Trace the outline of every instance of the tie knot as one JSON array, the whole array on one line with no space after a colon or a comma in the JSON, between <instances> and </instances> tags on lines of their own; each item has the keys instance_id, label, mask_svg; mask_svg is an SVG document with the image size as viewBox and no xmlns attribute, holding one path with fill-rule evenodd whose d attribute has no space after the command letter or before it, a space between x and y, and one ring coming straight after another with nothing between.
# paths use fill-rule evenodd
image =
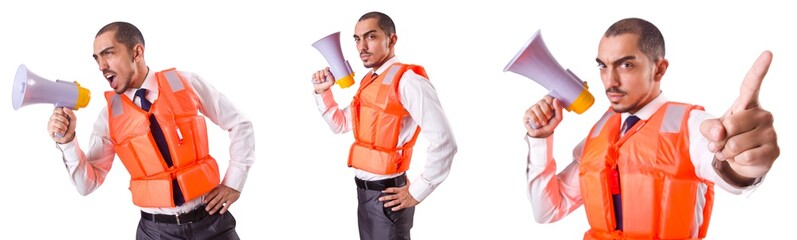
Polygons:
<instances>
[{"instance_id":1,"label":"tie knot","mask_svg":"<svg viewBox=\"0 0 797 240\"><path fill-rule=\"evenodd\" d=\"M147 89L143 88L138 89L135 93L135 97L136 96L142 99L146 99Z\"/></svg>"},{"instance_id":2,"label":"tie knot","mask_svg":"<svg viewBox=\"0 0 797 240\"><path fill-rule=\"evenodd\" d=\"M140 102L140 107L145 111L149 111L150 107L151 107L151 103L150 101L146 99L147 89L141 88L135 92L135 96L136 96L139 98Z\"/></svg>"},{"instance_id":3,"label":"tie knot","mask_svg":"<svg viewBox=\"0 0 797 240\"><path fill-rule=\"evenodd\" d=\"M371 80L374 80L378 78L378 73L377 75L374 71L371 76Z\"/></svg>"},{"instance_id":4,"label":"tie knot","mask_svg":"<svg viewBox=\"0 0 797 240\"><path fill-rule=\"evenodd\" d=\"M625 125L624 132L628 131L631 127L633 127L640 119L640 118L634 115L630 115L625 121Z\"/></svg>"}]
</instances>

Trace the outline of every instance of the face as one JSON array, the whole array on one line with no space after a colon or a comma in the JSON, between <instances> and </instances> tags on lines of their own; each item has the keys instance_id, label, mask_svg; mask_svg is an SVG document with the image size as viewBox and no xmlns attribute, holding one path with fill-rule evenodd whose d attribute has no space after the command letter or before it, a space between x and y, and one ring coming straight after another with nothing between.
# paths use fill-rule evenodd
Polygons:
<instances>
[{"instance_id":1,"label":"face","mask_svg":"<svg viewBox=\"0 0 797 240\"><path fill-rule=\"evenodd\" d=\"M397 39L397 35L386 36L384 32L378 27L378 19L374 18L370 18L357 23L355 27L355 32L354 39L356 43L357 50L359 51L361 60L366 68L377 68L393 56L393 47Z\"/></svg>"},{"instance_id":2,"label":"face","mask_svg":"<svg viewBox=\"0 0 797 240\"><path fill-rule=\"evenodd\" d=\"M626 112L634 113L651 101L660 93L660 80L667 68L668 64L667 60L662 58L654 63L638 48L637 43L639 36L635 34L622 34L614 36L602 38L599 45L598 55L596 59L607 96L614 111L620 113Z\"/></svg>"},{"instance_id":3,"label":"face","mask_svg":"<svg viewBox=\"0 0 797 240\"><path fill-rule=\"evenodd\" d=\"M93 56L98 65L99 69L114 91L118 94L124 93L126 90L135 85L133 79L137 72L136 63L143 59L143 46L139 44L132 49L128 49L125 45L115 40L114 36L117 31L108 31L95 38L94 45L94 51Z\"/></svg>"}]
</instances>

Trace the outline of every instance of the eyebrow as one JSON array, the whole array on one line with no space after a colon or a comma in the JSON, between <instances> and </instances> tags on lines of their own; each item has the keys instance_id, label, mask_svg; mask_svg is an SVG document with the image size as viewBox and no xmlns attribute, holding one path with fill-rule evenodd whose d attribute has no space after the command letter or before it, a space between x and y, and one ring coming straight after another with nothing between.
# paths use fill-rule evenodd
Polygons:
<instances>
[{"instance_id":1,"label":"eyebrow","mask_svg":"<svg viewBox=\"0 0 797 240\"><path fill-rule=\"evenodd\" d=\"M110 50L114 48L115 48L115 46L112 46L108 47L99 52L99 55L105 54L106 53ZM94 54L91 56L95 59L99 58L98 57L98 54Z\"/></svg>"},{"instance_id":2,"label":"eyebrow","mask_svg":"<svg viewBox=\"0 0 797 240\"><path fill-rule=\"evenodd\" d=\"M613 65L617 65L625 61L632 60L636 59L636 56L630 55L629 56L625 56L616 60L612 62ZM598 58L595 59L598 64L602 64L605 65L605 63Z\"/></svg>"},{"instance_id":3,"label":"eyebrow","mask_svg":"<svg viewBox=\"0 0 797 240\"><path fill-rule=\"evenodd\" d=\"M362 34L362 38L363 37L369 34L376 32L378 30L372 30L368 31ZM359 36L355 34L352 36L355 38L361 37Z\"/></svg>"}]
</instances>

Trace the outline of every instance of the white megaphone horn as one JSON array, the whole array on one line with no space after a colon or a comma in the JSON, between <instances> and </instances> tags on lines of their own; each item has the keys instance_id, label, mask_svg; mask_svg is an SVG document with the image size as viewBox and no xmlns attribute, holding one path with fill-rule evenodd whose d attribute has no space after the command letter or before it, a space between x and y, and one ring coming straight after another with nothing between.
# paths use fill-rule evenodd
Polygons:
<instances>
[{"instance_id":1,"label":"white megaphone horn","mask_svg":"<svg viewBox=\"0 0 797 240\"><path fill-rule=\"evenodd\" d=\"M504 69L504 72L510 71L528 78L540 84L548 90L548 94L561 102L564 106L566 110L580 114L590 108L594 102L594 98L588 90L588 86L573 73L569 69L565 69L556 61L547 48L541 36L540 30L538 30L527 43L515 56ZM531 127L538 128L533 123Z\"/></svg>"},{"instance_id":2,"label":"white megaphone horn","mask_svg":"<svg viewBox=\"0 0 797 240\"><path fill-rule=\"evenodd\" d=\"M47 103L53 104L56 107L65 107L76 110L83 107L86 107L90 100L90 90L80 86L77 82L73 82L60 80L52 81L41 77L28 70L24 64L18 66L12 89L12 104L15 111L22 107L30 104Z\"/></svg>"},{"instance_id":3,"label":"white megaphone horn","mask_svg":"<svg viewBox=\"0 0 797 240\"><path fill-rule=\"evenodd\" d=\"M330 67L330 70L336 83L342 88L348 88L354 84L354 74L348 61L344 59L341 48L340 41L340 32L336 32L319 40L312 44L325 58Z\"/></svg>"}]
</instances>

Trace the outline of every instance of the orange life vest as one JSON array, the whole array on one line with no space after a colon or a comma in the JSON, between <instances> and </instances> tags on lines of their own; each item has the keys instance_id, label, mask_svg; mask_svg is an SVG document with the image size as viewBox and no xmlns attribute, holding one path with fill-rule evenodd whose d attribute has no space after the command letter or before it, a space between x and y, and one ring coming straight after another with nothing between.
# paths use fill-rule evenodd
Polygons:
<instances>
[{"instance_id":1,"label":"orange life vest","mask_svg":"<svg viewBox=\"0 0 797 240\"><path fill-rule=\"evenodd\" d=\"M425 71L422 66L394 63L382 74L378 76L375 80L371 80L370 74L363 78L358 91L355 95L351 105L353 128L355 140L351 147L347 166L378 174L394 174L406 171L409 167L413 148L420 131L420 127L416 127L416 131L410 140L398 148L398 144L402 123L402 119L409 114L401 103L398 88L401 77L408 69L428 79Z\"/></svg>"},{"instance_id":2,"label":"orange life vest","mask_svg":"<svg viewBox=\"0 0 797 240\"><path fill-rule=\"evenodd\" d=\"M114 144L114 150L132 177L129 188L135 205L142 207L174 207L172 181L176 179L185 200L189 201L202 195L217 187L220 181L217 163L208 153L207 135L205 119L198 114L199 100L191 87L174 68L156 73L159 94L157 100L152 104L148 113L144 111L130 100L126 95L116 93L112 91L105 92L108 105L110 138ZM167 143L173 166L168 167L162 156L150 131L149 114L154 115L160 125Z\"/></svg>"},{"instance_id":3,"label":"orange life vest","mask_svg":"<svg viewBox=\"0 0 797 240\"><path fill-rule=\"evenodd\" d=\"M697 176L689 154L689 134L687 125L690 111L694 109L704 109L699 106L669 102L664 105L646 121L640 121L621 138L620 133L621 114L614 113L611 109L593 127L586 141L580 165L580 186L586 212L591 229L585 233L584 239L695 239L704 238L708 227L713 203L713 183ZM612 198L610 172L616 168L619 172L619 181L623 223L622 230L617 230Z\"/></svg>"}]
</instances>

